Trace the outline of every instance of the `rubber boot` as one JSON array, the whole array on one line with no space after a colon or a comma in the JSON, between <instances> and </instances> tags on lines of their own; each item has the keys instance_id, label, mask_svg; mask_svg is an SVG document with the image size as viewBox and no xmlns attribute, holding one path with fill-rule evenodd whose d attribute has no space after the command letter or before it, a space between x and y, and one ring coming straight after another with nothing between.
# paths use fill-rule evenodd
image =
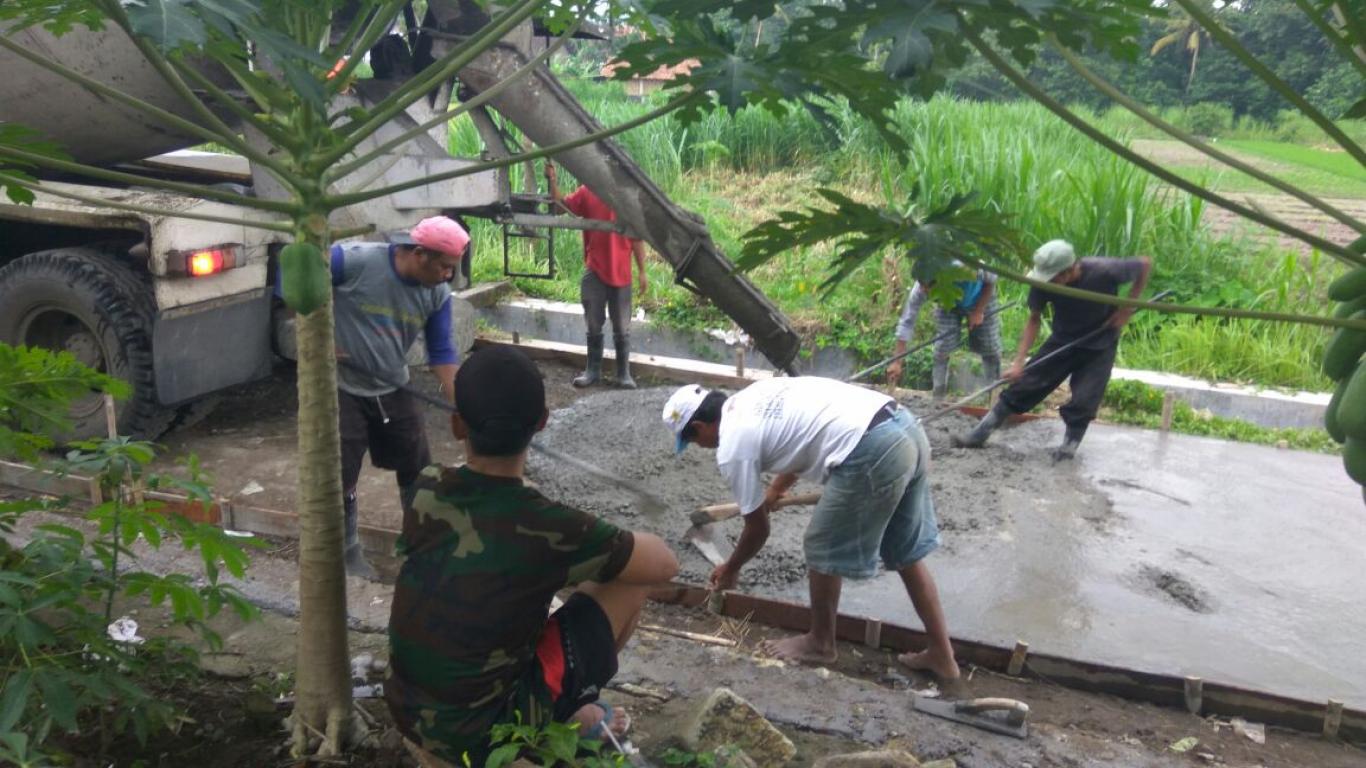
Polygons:
<instances>
[{"instance_id":1,"label":"rubber boot","mask_svg":"<svg viewBox=\"0 0 1366 768\"><path fill-rule=\"evenodd\" d=\"M585 371L573 380L572 385L577 388L585 388L597 384L601 378L604 343L604 338L602 334L588 334L587 339L587 361Z\"/></svg>"},{"instance_id":2,"label":"rubber boot","mask_svg":"<svg viewBox=\"0 0 1366 768\"><path fill-rule=\"evenodd\" d=\"M947 392L947 386L949 371L949 359L941 360L935 357L932 367L932 398L936 401L941 401L945 399Z\"/></svg>"},{"instance_id":3,"label":"rubber boot","mask_svg":"<svg viewBox=\"0 0 1366 768\"><path fill-rule=\"evenodd\" d=\"M1001 360L999 355L981 355L983 374L987 382L994 382L1000 379L1001 375Z\"/></svg>"},{"instance_id":4,"label":"rubber boot","mask_svg":"<svg viewBox=\"0 0 1366 768\"><path fill-rule=\"evenodd\" d=\"M378 581L378 576L366 559L358 538L358 504L354 492L344 497L344 566L347 574L372 581Z\"/></svg>"},{"instance_id":5,"label":"rubber boot","mask_svg":"<svg viewBox=\"0 0 1366 768\"><path fill-rule=\"evenodd\" d=\"M1076 427L1069 426L1066 430L1062 444L1053 451L1052 456L1054 462L1058 462L1073 459L1086 431L1086 426Z\"/></svg>"},{"instance_id":6,"label":"rubber boot","mask_svg":"<svg viewBox=\"0 0 1366 768\"><path fill-rule=\"evenodd\" d=\"M637 385L630 373L630 346L628 334L614 335L614 344L616 355L616 384L619 388L628 389L636 389Z\"/></svg>"},{"instance_id":7,"label":"rubber boot","mask_svg":"<svg viewBox=\"0 0 1366 768\"><path fill-rule=\"evenodd\" d=\"M1010 409L1000 400L995 405L969 433L962 435L956 435L951 438L951 442L955 447L978 448L982 447L995 429L1002 424L1011 413Z\"/></svg>"}]
</instances>

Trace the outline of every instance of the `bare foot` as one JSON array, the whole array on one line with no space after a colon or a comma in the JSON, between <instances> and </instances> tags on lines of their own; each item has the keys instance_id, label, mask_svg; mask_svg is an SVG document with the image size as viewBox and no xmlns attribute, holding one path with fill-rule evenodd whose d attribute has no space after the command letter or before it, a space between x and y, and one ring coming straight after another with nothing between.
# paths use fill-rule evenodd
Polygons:
<instances>
[{"instance_id":1,"label":"bare foot","mask_svg":"<svg viewBox=\"0 0 1366 768\"><path fill-rule=\"evenodd\" d=\"M579 733L588 738L592 738L591 732L598 727L608 712L601 702L593 702L582 707L571 716L570 722L580 724ZM630 718L623 707L611 707L612 719L607 726L618 739L624 737L630 725ZM605 736L599 736L605 741Z\"/></svg>"},{"instance_id":2,"label":"bare foot","mask_svg":"<svg viewBox=\"0 0 1366 768\"><path fill-rule=\"evenodd\" d=\"M955 682L961 678L960 669L952 655L945 655L932 649L915 653L909 652L898 655L897 660L909 669L930 673L941 682Z\"/></svg>"},{"instance_id":3,"label":"bare foot","mask_svg":"<svg viewBox=\"0 0 1366 768\"><path fill-rule=\"evenodd\" d=\"M809 634L778 640L765 640L759 647L765 654L788 661L817 664L828 664L837 660L838 655L832 643L828 646L823 645Z\"/></svg>"}]
</instances>

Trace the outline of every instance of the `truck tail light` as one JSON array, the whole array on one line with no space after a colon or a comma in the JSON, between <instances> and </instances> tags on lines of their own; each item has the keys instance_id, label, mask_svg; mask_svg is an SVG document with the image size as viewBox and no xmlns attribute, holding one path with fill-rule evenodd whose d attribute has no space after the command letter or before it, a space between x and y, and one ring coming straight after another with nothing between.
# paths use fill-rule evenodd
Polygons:
<instances>
[{"instance_id":1,"label":"truck tail light","mask_svg":"<svg viewBox=\"0 0 1366 768\"><path fill-rule=\"evenodd\" d=\"M224 244L207 248L169 252L167 259L167 270L171 272L196 277L210 276L240 265L242 245L237 244Z\"/></svg>"}]
</instances>

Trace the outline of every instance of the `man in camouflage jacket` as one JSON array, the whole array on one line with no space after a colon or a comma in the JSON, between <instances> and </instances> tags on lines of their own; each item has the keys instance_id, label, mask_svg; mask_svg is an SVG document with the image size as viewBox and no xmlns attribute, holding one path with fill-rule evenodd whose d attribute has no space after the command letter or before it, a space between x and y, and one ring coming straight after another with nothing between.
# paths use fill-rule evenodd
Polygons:
<instances>
[{"instance_id":1,"label":"man in camouflage jacket","mask_svg":"<svg viewBox=\"0 0 1366 768\"><path fill-rule=\"evenodd\" d=\"M649 590L670 580L678 570L677 559L664 542L652 534L628 531L547 498L522 482L529 441L548 419L540 373L530 359L510 348L493 347L476 353L459 369L452 430L466 445L467 464L456 468L430 467L424 471L398 547L405 559L396 584L390 624L391 658L385 692L394 719L424 766L484 765L492 727L506 722L540 726L550 721L580 722L583 734L622 729L624 722L598 701L598 693L617 671L617 655L631 635ZM546 619L555 592L578 585L560 609Z\"/></svg>"}]
</instances>

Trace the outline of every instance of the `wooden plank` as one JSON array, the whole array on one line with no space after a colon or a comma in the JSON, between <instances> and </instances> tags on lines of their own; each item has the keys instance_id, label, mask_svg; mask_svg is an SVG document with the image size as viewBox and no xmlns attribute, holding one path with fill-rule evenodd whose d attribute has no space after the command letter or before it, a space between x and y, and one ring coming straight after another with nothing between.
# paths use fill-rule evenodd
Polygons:
<instances>
[{"instance_id":1,"label":"wooden plank","mask_svg":"<svg viewBox=\"0 0 1366 768\"><path fill-rule=\"evenodd\" d=\"M31 492L57 496L73 496L88 498L90 494L91 478L72 474L61 474L16 462L0 461L0 483Z\"/></svg>"},{"instance_id":2,"label":"wooden plank","mask_svg":"<svg viewBox=\"0 0 1366 768\"><path fill-rule=\"evenodd\" d=\"M1165 675L1031 652L1023 675L1043 679L1079 691L1108 694L1176 709L1186 708L1186 681L1184 676ZM1207 681L1202 684L1202 714L1235 717L1311 733L1321 733L1325 722L1325 705ZM757 624L794 631L806 631L811 623L808 606L731 592L726 595L721 615L737 618L748 616ZM969 640L953 639L953 646L959 662L1002 671L1008 669L1014 650ZM899 652L923 648L927 642L923 632L883 621L881 628L881 646ZM652 600L688 606L700 605L705 599L706 590L685 585L673 585L652 594ZM1366 741L1366 711L1343 709L1337 735L1349 741ZM868 630L864 619L843 615L837 616L836 633L840 640L862 643Z\"/></svg>"},{"instance_id":3,"label":"wooden plank","mask_svg":"<svg viewBox=\"0 0 1366 768\"><path fill-rule=\"evenodd\" d=\"M293 513L231 503L223 516L222 526L229 529L285 538L298 538L299 532L298 517ZM359 539L365 551L392 557L395 553L400 531L362 524L358 526Z\"/></svg>"},{"instance_id":4,"label":"wooden plank","mask_svg":"<svg viewBox=\"0 0 1366 768\"><path fill-rule=\"evenodd\" d=\"M178 515L194 522L222 526L222 502L212 502L206 503L196 500L192 500L182 495L153 491L149 491L145 493L147 499L159 502L163 505L162 511Z\"/></svg>"}]
</instances>

